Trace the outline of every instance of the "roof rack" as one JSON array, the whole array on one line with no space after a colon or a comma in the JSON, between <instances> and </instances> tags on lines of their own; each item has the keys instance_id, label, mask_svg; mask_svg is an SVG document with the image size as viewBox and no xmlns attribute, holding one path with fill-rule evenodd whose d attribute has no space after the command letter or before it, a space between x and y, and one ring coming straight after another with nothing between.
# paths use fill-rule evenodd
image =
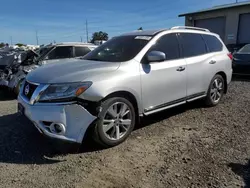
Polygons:
<instances>
[{"instance_id":1,"label":"roof rack","mask_svg":"<svg viewBox=\"0 0 250 188\"><path fill-rule=\"evenodd\" d=\"M187 29L198 30L203 31L210 32L208 29L196 27L184 26L174 26L176 27L172 27L171 30L174 29Z\"/></svg>"}]
</instances>

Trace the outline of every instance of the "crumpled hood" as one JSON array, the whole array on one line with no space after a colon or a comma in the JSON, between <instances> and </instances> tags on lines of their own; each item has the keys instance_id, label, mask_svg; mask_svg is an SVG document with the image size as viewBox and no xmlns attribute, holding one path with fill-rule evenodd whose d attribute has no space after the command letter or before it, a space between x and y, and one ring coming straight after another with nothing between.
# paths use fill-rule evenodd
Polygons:
<instances>
[{"instance_id":1,"label":"crumpled hood","mask_svg":"<svg viewBox=\"0 0 250 188\"><path fill-rule=\"evenodd\" d=\"M64 83L86 81L90 81L90 77L113 71L117 69L119 67L120 63L107 62L93 61L76 59L69 59L67 60L62 60L58 62L53 63L44 65L29 73L26 78L28 81L36 83L42 83L46 84L57 83Z\"/></svg>"}]
</instances>

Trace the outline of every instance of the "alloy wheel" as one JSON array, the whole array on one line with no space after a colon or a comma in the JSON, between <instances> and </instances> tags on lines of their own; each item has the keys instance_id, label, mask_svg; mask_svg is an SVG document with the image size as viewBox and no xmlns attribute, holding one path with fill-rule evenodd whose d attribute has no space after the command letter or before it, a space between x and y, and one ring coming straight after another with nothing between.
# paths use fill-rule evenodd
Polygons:
<instances>
[{"instance_id":1,"label":"alloy wheel","mask_svg":"<svg viewBox=\"0 0 250 188\"><path fill-rule=\"evenodd\" d=\"M224 86L223 85L223 80L222 80L218 78L216 78L213 83L211 88L210 95L211 99L214 103L218 103L220 100L223 93Z\"/></svg>"},{"instance_id":2,"label":"alloy wheel","mask_svg":"<svg viewBox=\"0 0 250 188\"><path fill-rule=\"evenodd\" d=\"M104 116L103 123L102 122L103 131L106 137L112 140L118 140L125 136L131 126L132 122L132 116L131 111L127 104L126 104L123 102L117 102L113 104L107 109L107 110Z\"/></svg>"}]
</instances>

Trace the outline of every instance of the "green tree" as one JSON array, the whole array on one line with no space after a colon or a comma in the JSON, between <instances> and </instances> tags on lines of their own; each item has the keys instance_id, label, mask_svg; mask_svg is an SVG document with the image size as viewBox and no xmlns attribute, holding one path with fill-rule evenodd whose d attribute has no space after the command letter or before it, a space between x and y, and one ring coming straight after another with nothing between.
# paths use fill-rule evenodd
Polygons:
<instances>
[{"instance_id":1,"label":"green tree","mask_svg":"<svg viewBox=\"0 0 250 188\"><path fill-rule=\"evenodd\" d=\"M143 28L141 27L139 28L137 29L139 30L143 30Z\"/></svg>"},{"instance_id":2,"label":"green tree","mask_svg":"<svg viewBox=\"0 0 250 188\"><path fill-rule=\"evenodd\" d=\"M100 31L98 32L96 32L92 34L92 38L90 42L93 43L95 42L93 41L99 40L103 40L107 41L108 39L108 34L106 32Z\"/></svg>"},{"instance_id":3,"label":"green tree","mask_svg":"<svg viewBox=\"0 0 250 188\"><path fill-rule=\"evenodd\" d=\"M4 47L5 45L5 43L1 42L0 44L0 48Z\"/></svg>"},{"instance_id":4,"label":"green tree","mask_svg":"<svg viewBox=\"0 0 250 188\"><path fill-rule=\"evenodd\" d=\"M21 46L25 46L25 44L19 43L17 43L16 46L21 47Z\"/></svg>"}]
</instances>

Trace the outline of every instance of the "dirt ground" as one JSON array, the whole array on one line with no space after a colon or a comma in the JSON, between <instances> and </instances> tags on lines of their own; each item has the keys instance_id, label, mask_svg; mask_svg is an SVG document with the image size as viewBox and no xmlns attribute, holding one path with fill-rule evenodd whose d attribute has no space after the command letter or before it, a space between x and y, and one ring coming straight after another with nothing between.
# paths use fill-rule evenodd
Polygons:
<instances>
[{"instance_id":1,"label":"dirt ground","mask_svg":"<svg viewBox=\"0 0 250 188\"><path fill-rule=\"evenodd\" d=\"M64 147L69 149L69 145L62 145L39 134L29 121L17 114L17 101L1 93L0 99L0 187L23 187L27 188L34 187L75 187L79 188L96 187L115 187L119 188L140 187L146 188L187 187L250 187L250 81L242 81L236 80L231 83L228 93L217 107L205 108L200 101L185 105L144 118L142 123L136 129L125 143L113 148L102 150L87 139L81 148L74 148L75 153L62 153Z\"/></svg>"}]
</instances>

